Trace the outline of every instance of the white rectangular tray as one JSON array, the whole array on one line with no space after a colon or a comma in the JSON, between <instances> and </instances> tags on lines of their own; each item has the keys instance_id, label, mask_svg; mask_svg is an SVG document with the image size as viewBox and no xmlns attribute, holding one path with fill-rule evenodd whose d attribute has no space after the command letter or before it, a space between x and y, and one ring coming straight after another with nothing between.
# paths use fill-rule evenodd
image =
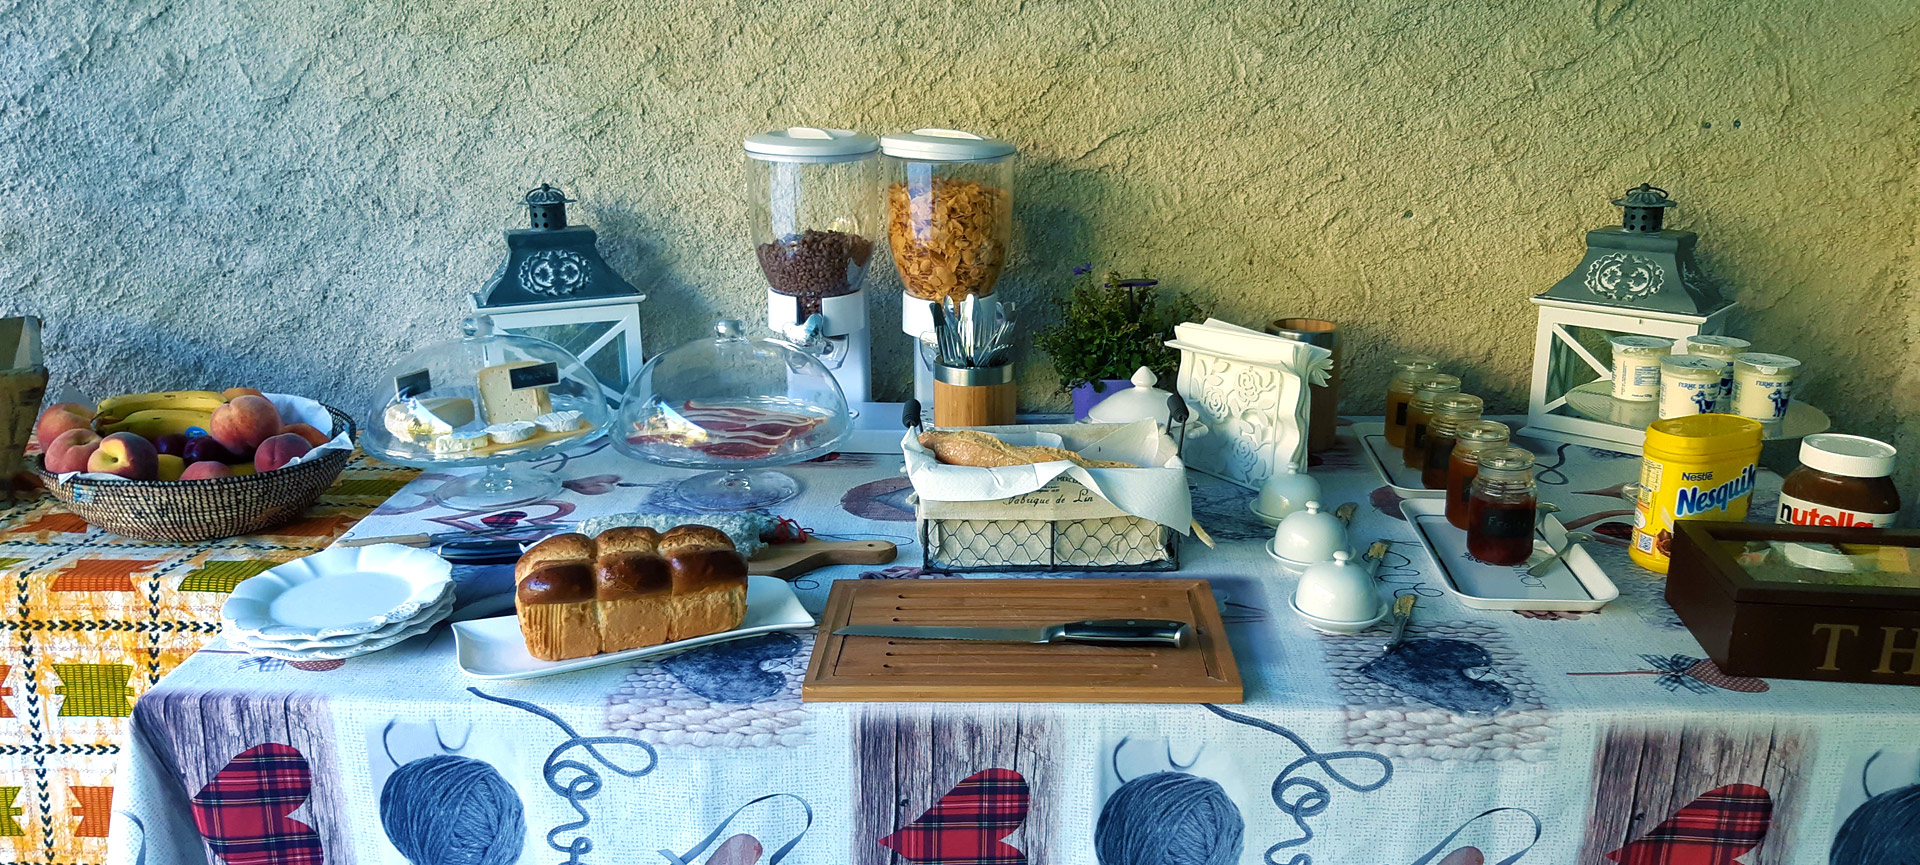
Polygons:
<instances>
[{"instance_id":1,"label":"white rectangular tray","mask_svg":"<svg viewBox=\"0 0 1920 865\"><path fill-rule=\"evenodd\" d=\"M1618 597L1618 589L1590 555L1578 544L1547 574L1534 578L1527 573L1528 564L1495 567L1469 558L1466 548L1466 533L1452 526L1445 517L1443 500L1405 500L1400 505L1415 534L1440 572L1444 587L1467 607L1486 610L1596 611ZM1541 561L1566 542L1566 530L1557 518L1549 514L1536 531L1535 550L1528 563Z\"/></svg>"},{"instance_id":2,"label":"white rectangular tray","mask_svg":"<svg viewBox=\"0 0 1920 865\"><path fill-rule=\"evenodd\" d=\"M1420 478L1420 471L1405 466L1401 449L1393 447L1384 437L1384 423L1357 423L1350 428L1361 444L1360 450L1382 480L1404 499L1444 499L1446 491L1425 489Z\"/></svg>"},{"instance_id":3,"label":"white rectangular tray","mask_svg":"<svg viewBox=\"0 0 1920 865\"><path fill-rule=\"evenodd\" d=\"M561 661L546 661L534 658L528 652L516 615L511 615L454 623L452 627L456 640L458 665L465 674L476 678L494 680L534 678L674 652L703 645L737 639L774 631L814 627L816 621L801 605L790 584L776 577L748 576L746 612L740 626L734 630L663 644Z\"/></svg>"}]
</instances>

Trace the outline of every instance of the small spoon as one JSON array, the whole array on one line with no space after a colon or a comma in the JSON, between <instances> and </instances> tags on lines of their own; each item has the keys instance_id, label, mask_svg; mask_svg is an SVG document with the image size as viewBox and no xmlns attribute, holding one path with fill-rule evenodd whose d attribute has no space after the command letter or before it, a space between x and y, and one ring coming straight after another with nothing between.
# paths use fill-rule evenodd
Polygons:
<instances>
[{"instance_id":1,"label":"small spoon","mask_svg":"<svg viewBox=\"0 0 1920 865\"><path fill-rule=\"evenodd\" d=\"M1560 561L1579 543L1594 540L1593 536L1583 532L1568 532L1567 540L1563 547L1548 558L1528 568L1528 575L1536 577L1543 576L1550 571L1555 564Z\"/></svg>"}]
</instances>

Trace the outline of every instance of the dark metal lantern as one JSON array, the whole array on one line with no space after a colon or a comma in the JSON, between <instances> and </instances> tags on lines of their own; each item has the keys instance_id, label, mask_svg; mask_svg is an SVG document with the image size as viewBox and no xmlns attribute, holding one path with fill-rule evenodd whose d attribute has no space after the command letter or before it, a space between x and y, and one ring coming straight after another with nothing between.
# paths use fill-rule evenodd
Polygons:
<instances>
[{"instance_id":1,"label":"dark metal lantern","mask_svg":"<svg viewBox=\"0 0 1920 865\"><path fill-rule=\"evenodd\" d=\"M641 292L612 270L599 255L595 230L585 226L569 226L565 206L572 201L561 190L546 183L527 193L522 204L528 209L531 228L505 231L509 256L477 299L482 309L559 301L641 296Z\"/></svg>"},{"instance_id":2,"label":"dark metal lantern","mask_svg":"<svg viewBox=\"0 0 1920 865\"><path fill-rule=\"evenodd\" d=\"M1587 252L1580 265L1540 297L1573 302L1686 315L1708 315L1728 305L1715 284L1694 260L1696 233L1662 228L1666 209L1678 206L1663 190L1644 183L1611 202L1624 210L1621 224L1587 232Z\"/></svg>"},{"instance_id":3,"label":"dark metal lantern","mask_svg":"<svg viewBox=\"0 0 1920 865\"><path fill-rule=\"evenodd\" d=\"M571 201L560 188L545 183L524 195L530 228L506 230L507 257L485 287L471 296L473 307L491 316L495 326L504 331L548 340L573 353L596 375L610 402L616 401L643 357L638 306L647 297L608 266L597 249L597 235L590 227L569 224L566 206Z\"/></svg>"}]
</instances>

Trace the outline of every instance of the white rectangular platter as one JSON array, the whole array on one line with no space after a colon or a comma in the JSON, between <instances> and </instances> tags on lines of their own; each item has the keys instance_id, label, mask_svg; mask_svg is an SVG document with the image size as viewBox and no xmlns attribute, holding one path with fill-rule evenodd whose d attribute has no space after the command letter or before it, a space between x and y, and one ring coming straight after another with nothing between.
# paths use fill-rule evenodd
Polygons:
<instances>
[{"instance_id":1,"label":"white rectangular platter","mask_svg":"<svg viewBox=\"0 0 1920 865\"><path fill-rule=\"evenodd\" d=\"M1497 567L1470 559L1466 547L1466 533L1452 526L1445 517L1443 501L1425 499L1402 501L1401 508L1423 547L1439 570L1445 588L1468 607L1485 610L1594 611L1619 597L1618 589L1582 546L1577 545L1547 573L1537 578L1527 573L1529 563L1541 561L1566 542L1566 530L1557 518L1549 514L1536 531L1534 551L1527 564Z\"/></svg>"},{"instance_id":2,"label":"white rectangular platter","mask_svg":"<svg viewBox=\"0 0 1920 865\"><path fill-rule=\"evenodd\" d=\"M453 623L459 669L471 677L493 680L534 678L606 665L623 661L667 654L703 645L733 640L773 631L812 628L816 621L802 606L790 585L777 577L748 576L745 616L737 629L680 641L561 661L546 661L534 658L528 652L516 616L511 615Z\"/></svg>"},{"instance_id":3,"label":"white rectangular platter","mask_svg":"<svg viewBox=\"0 0 1920 865\"><path fill-rule=\"evenodd\" d=\"M1391 445L1384 436L1384 425L1380 423L1357 423L1350 428L1361 444L1360 450L1382 480L1404 499L1444 499L1446 491L1426 489L1421 482L1419 470L1404 466L1402 450Z\"/></svg>"}]
</instances>

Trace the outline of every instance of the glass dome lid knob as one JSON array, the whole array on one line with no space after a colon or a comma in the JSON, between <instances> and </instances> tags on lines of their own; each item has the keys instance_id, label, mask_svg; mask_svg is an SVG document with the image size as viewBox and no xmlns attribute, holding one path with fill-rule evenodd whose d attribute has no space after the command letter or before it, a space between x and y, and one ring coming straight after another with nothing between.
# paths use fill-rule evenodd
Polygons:
<instances>
[{"instance_id":1,"label":"glass dome lid knob","mask_svg":"<svg viewBox=\"0 0 1920 865\"><path fill-rule=\"evenodd\" d=\"M741 321L736 319L720 319L715 324L715 333L721 340L741 340L745 338L744 329Z\"/></svg>"}]
</instances>

